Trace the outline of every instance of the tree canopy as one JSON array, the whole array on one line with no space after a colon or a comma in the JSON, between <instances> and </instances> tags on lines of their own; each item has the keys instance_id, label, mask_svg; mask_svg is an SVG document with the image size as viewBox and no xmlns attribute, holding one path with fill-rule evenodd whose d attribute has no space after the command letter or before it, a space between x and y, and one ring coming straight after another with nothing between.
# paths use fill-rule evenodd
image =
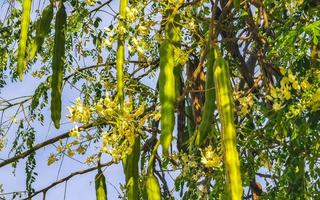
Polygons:
<instances>
[{"instance_id":1,"label":"tree canopy","mask_svg":"<svg viewBox=\"0 0 320 200\"><path fill-rule=\"evenodd\" d=\"M107 199L110 184L106 184L109 174L104 172L105 168L121 163L125 179L118 198L133 200L140 199L255 199L320 199L319 143L320 114L320 3L316 0L153 0L83 0L26 0L10 1L3 2L0 14L0 104L1 117L0 128L0 169L10 164L13 172L21 165L25 165L25 191L6 191L6 182L0 179L1 198L29 199L43 195L56 186L67 181L75 176L95 172L95 188L97 200ZM64 178L35 187L40 173L36 155L49 145L54 145L54 149L47 157L47 167L68 158L76 160L83 169L72 173ZM19 96L19 92L32 85L37 85L30 95ZM6 98L5 89L17 85L14 97ZM40 127L50 130L45 139Z\"/></svg>"}]
</instances>

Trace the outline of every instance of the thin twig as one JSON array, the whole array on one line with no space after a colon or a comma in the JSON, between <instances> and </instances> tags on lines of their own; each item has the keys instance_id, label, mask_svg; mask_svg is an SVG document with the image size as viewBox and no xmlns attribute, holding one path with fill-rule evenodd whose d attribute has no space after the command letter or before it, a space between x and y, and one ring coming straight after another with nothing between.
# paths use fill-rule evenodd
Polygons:
<instances>
[{"instance_id":1,"label":"thin twig","mask_svg":"<svg viewBox=\"0 0 320 200\"><path fill-rule=\"evenodd\" d=\"M67 176L55 182L54 182L48 186L31 194L31 195L24 199L22 200L26 200L30 199L35 196L41 193L45 193L46 192L50 189L61 183L68 181L70 179L75 176L85 174L87 173L95 170L98 169L98 166L96 166L85 170L74 172ZM110 166L115 163L112 161L108 162L100 165L102 166L100 167L105 167Z\"/></svg>"},{"instance_id":2,"label":"thin twig","mask_svg":"<svg viewBox=\"0 0 320 200\"><path fill-rule=\"evenodd\" d=\"M7 159L0 163L0 168L14 162L18 160L26 157L37 150L46 146L54 143L58 141L69 137L69 135L70 131L67 132L50 139L45 141L41 143L36 144L36 145L28 150L17 155L8 159ZM79 127L79 130L83 130L88 129L99 124L104 124L102 123L96 122L94 123L90 123Z\"/></svg>"}]
</instances>

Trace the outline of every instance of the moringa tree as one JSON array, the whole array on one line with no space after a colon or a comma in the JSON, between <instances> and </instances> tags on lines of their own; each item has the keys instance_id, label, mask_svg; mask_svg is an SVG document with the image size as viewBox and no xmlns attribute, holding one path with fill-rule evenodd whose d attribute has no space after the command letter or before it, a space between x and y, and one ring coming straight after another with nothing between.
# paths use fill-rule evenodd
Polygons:
<instances>
[{"instance_id":1,"label":"moringa tree","mask_svg":"<svg viewBox=\"0 0 320 200\"><path fill-rule=\"evenodd\" d=\"M319 175L320 85L320 3L315 0L286 1L254 0L233 1L229 0L121 0L87 1L67 0L21 0L4 2L1 12L0 31L0 109L1 113L0 134L0 171L4 166L11 165L14 172L25 163L25 191L7 191L6 181L1 180L2 191L1 198L29 199L41 195L50 197L48 191L78 175L83 175L95 170L96 199L112 198L107 190L113 183L106 184L107 177L118 175L105 173L103 169L121 162L125 179L117 198L130 199L231 199L318 199L320 187ZM68 158L77 161L83 170L74 172L56 181L44 183L37 178L42 172L37 155L53 144L54 148L47 157L48 168ZM32 87L30 83L36 83L36 88L30 95L7 98L8 88L18 85L15 91L27 90ZM40 128L50 129L48 138L44 138ZM40 181L43 187L34 186Z\"/></svg>"}]
</instances>

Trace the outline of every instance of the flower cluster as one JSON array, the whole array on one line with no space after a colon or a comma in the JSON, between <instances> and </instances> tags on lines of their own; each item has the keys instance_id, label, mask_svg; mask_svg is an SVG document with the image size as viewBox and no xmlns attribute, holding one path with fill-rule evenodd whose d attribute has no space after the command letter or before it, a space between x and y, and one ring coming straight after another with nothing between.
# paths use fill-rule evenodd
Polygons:
<instances>
[{"instance_id":1,"label":"flower cluster","mask_svg":"<svg viewBox=\"0 0 320 200\"><path fill-rule=\"evenodd\" d=\"M211 145L207 147L201 153L202 157L201 158L201 162L205 167L210 168L215 168L219 167L221 162L221 158L216 152L212 150L212 146Z\"/></svg>"},{"instance_id":2,"label":"flower cluster","mask_svg":"<svg viewBox=\"0 0 320 200\"><path fill-rule=\"evenodd\" d=\"M280 69L281 73L285 76L281 79L280 83L280 87L276 87L276 88L271 85L270 86L270 95L267 95L266 98L273 102L273 110L278 111L284 107L283 103L288 100L292 99L293 95L291 94L299 92L302 88L302 90L308 90L310 87L310 83L306 80L302 80L300 83L290 69L287 71L282 68Z\"/></svg>"},{"instance_id":3,"label":"flower cluster","mask_svg":"<svg viewBox=\"0 0 320 200\"><path fill-rule=\"evenodd\" d=\"M287 108L286 117L289 118L296 117L306 109L310 109L311 111L315 111L319 110L320 106L320 91L319 87L320 81L319 83L320 71L318 70L312 71L313 77L316 79L311 80L311 84L307 78L302 77L298 79L296 74L293 74L291 70L285 70L284 68L280 68L280 73L284 76L280 82L280 87L276 87L270 86L270 90L269 95L266 96L267 99L273 102L273 110L278 111L284 108Z\"/></svg>"},{"instance_id":4,"label":"flower cluster","mask_svg":"<svg viewBox=\"0 0 320 200\"><path fill-rule=\"evenodd\" d=\"M137 20L138 13L139 13L137 9L135 8L131 8L127 7L126 10L127 16L126 14L127 19L129 22L133 22Z\"/></svg>"},{"instance_id":5,"label":"flower cluster","mask_svg":"<svg viewBox=\"0 0 320 200\"><path fill-rule=\"evenodd\" d=\"M97 2L97 0L86 0L86 4L90 6L94 6Z\"/></svg>"},{"instance_id":6,"label":"flower cluster","mask_svg":"<svg viewBox=\"0 0 320 200\"><path fill-rule=\"evenodd\" d=\"M240 106L240 114L243 115L247 115L250 111L250 110L254 104L253 96L250 92L247 96L245 96L237 98L238 102L239 100Z\"/></svg>"},{"instance_id":7,"label":"flower cluster","mask_svg":"<svg viewBox=\"0 0 320 200\"><path fill-rule=\"evenodd\" d=\"M101 151L110 154L115 162L121 161L124 157L132 152L132 147L134 143L135 139L139 134L143 125L149 116L144 114L145 106L141 104L135 111L133 108L133 104L132 100L125 103L125 109L121 115L114 113L112 121L111 121L113 128L108 131L102 133L103 143L102 141L102 146ZM110 112L106 109L99 113L99 115L104 118L110 118Z\"/></svg>"},{"instance_id":8,"label":"flower cluster","mask_svg":"<svg viewBox=\"0 0 320 200\"><path fill-rule=\"evenodd\" d=\"M116 162L117 161L122 160L127 155L131 153L133 144L140 132L147 119L153 116L155 114L145 114L145 105L143 104L137 107L134 105L134 101L130 98L124 105L125 109L121 112L117 98L111 99L108 94L106 96L98 101L91 107L80 102L80 98L77 98L74 105L68 108L70 113L69 117L71 122L86 123L90 121L94 121L97 119L105 122L109 129L96 136L98 137L102 136L102 144L101 151L110 154ZM78 143L84 138L89 141L88 137L81 137L79 128L76 126L70 131L69 136L75 138L75 141L66 145L65 148L60 147L60 150L57 149L58 153L67 152L68 156L72 157L75 150L78 154L82 154L86 150ZM79 144L79 148L74 150L71 147ZM54 158L51 158L50 163L53 162Z\"/></svg>"},{"instance_id":9,"label":"flower cluster","mask_svg":"<svg viewBox=\"0 0 320 200\"><path fill-rule=\"evenodd\" d=\"M0 151L4 150L6 146L7 141L5 137L6 136L0 135Z\"/></svg>"},{"instance_id":10,"label":"flower cluster","mask_svg":"<svg viewBox=\"0 0 320 200\"><path fill-rule=\"evenodd\" d=\"M69 117L70 121L74 123L76 122L83 123L88 123L90 119L91 113L90 108L89 106L84 104L80 102L80 98L77 98L75 102L75 105L68 107L68 109L70 113L71 114L66 117Z\"/></svg>"}]
</instances>

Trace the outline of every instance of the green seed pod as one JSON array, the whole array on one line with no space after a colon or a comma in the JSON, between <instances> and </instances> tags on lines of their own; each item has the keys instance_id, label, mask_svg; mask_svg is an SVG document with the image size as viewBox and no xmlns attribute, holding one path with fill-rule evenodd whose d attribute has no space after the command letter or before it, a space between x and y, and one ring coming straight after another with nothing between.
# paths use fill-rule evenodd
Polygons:
<instances>
[{"instance_id":1,"label":"green seed pod","mask_svg":"<svg viewBox=\"0 0 320 200\"><path fill-rule=\"evenodd\" d=\"M139 194L140 196L139 189L139 169L140 149L140 137L137 137L133 145L133 149L131 153L123 160L124 171L126 179L126 191L127 199L130 200L134 200L139 199Z\"/></svg>"},{"instance_id":2,"label":"green seed pod","mask_svg":"<svg viewBox=\"0 0 320 200\"><path fill-rule=\"evenodd\" d=\"M33 42L32 43L30 51L28 58L28 60L32 60L33 59L43 43L45 38L50 32L50 25L53 18L53 6L54 5L50 4L49 5L45 7L40 18L37 22L36 31L36 36Z\"/></svg>"},{"instance_id":3,"label":"green seed pod","mask_svg":"<svg viewBox=\"0 0 320 200\"><path fill-rule=\"evenodd\" d=\"M20 80L22 80L23 76L24 71L25 73L26 67L26 63L25 59L26 53L26 48L28 35L28 31L30 20L30 16L32 0L22 0L22 10L21 25L21 29L19 41L18 50L18 54L17 58L18 62L17 69L19 76Z\"/></svg>"},{"instance_id":4,"label":"green seed pod","mask_svg":"<svg viewBox=\"0 0 320 200\"><path fill-rule=\"evenodd\" d=\"M206 74L205 93L205 100L202 117L202 120L199 126L197 133L195 144L197 146L201 145L201 144L208 135L210 131L211 123L213 119L214 115L213 115L215 108L214 84L213 76L214 58L214 49L210 48L207 59L207 63L206 66L207 70Z\"/></svg>"},{"instance_id":5,"label":"green seed pod","mask_svg":"<svg viewBox=\"0 0 320 200\"><path fill-rule=\"evenodd\" d=\"M160 139L163 149L163 154L168 156L169 152L169 147L171 143L172 139L172 134L174 127L175 121L174 110L175 98L176 94L175 89L174 63L174 56L173 58L174 47L167 39L160 44L160 66L159 85L159 89L161 108L161 135Z\"/></svg>"},{"instance_id":6,"label":"green seed pod","mask_svg":"<svg viewBox=\"0 0 320 200\"><path fill-rule=\"evenodd\" d=\"M236 130L234 122L234 115L233 110L234 108L232 94L232 88L230 80L229 68L227 62L221 57L220 52L217 51L217 58L215 62L214 69L214 80L216 92L217 105L221 124L222 140L223 145L224 149L224 161L226 178L228 199L233 200L237 200L242 199L242 186L240 170L240 164L238 152L236 148Z\"/></svg>"},{"instance_id":7,"label":"green seed pod","mask_svg":"<svg viewBox=\"0 0 320 200\"><path fill-rule=\"evenodd\" d=\"M148 174L146 182L146 186L147 196L148 200L161 200L161 195L160 186L158 181L156 177L152 174Z\"/></svg>"},{"instance_id":8,"label":"green seed pod","mask_svg":"<svg viewBox=\"0 0 320 200\"><path fill-rule=\"evenodd\" d=\"M55 30L54 47L53 51L52 70L52 76L51 87L52 91L51 96L51 117L53 121L55 126L57 129L60 127L61 111L61 100L62 88L63 72L63 68L65 56L65 37L66 19L67 17L64 5L62 3L62 5L59 9L56 15Z\"/></svg>"},{"instance_id":9,"label":"green seed pod","mask_svg":"<svg viewBox=\"0 0 320 200\"><path fill-rule=\"evenodd\" d=\"M123 70L124 70L125 50L125 35L123 34L118 37L118 43L116 55L116 60L117 80L117 97L120 104L120 108L121 112L123 112L124 98L125 98L124 93L124 74ZM120 0L119 9L119 16L120 18L119 23L119 27L126 27L126 9L128 4L128 0Z\"/></svg>"},{"instance_id":10,"label":"green seed pod","mask_svg":"<svg viewBox=\"0 0 320 200\"><path fill-rule=\"evenodd\" d=\"M174 21L170 21L171 17L175 17L173 16L172 15L166 25L165 32L165 37L164 41L160 45L160 66L159 85L159 89L161 108L161 131L162 131L160 139L162 146L164 155L168 156L169 152L169 148L173 137L172 135L175 124L175 118L174 114L175 110L175 103L177 94L176 89L176 79L175 75L179 75L178 74L179 69L175 68L179 65L175 61L174 55L176 46L179 41L181 37L180 35L181 31L179 26L175 25ZM177 21L177 18L173 19Z\"/></svg>"},{"instance_id":11,"label":"green seed pod","mask_svg":"<svg viewBox=\"0 0 320 200\"><path fill-rule=\"evenodd\" d=\"M188 138L191 138L195 131L195 126L196 128L195 121L195 120L193 112L192 105L187 105L189 106L186 106L185 110L187 121L186 119L187 124L188 136Z\"/></svg>"},{"instance_id":12,"label":"green seed pod","mask_svg":"<svg viewBox=\"0 0 320 200\"><path fill-rule=\"evenodd\" d=\"M238 10L240 9L240 0L233 0L234 6L235 9Z\"/></svg>"},{"instance_id":13,"label":"green seed pod","mask_svg":"<svg viewBox=\"0 0 320 200\"><path fill-rule=\"evenodd\" d=\"M96 200L107 200L107 190L105 177L101 170L99 168L98 172L95 177L95 184L96 196Z\"/></svg>"}]
</instances>

